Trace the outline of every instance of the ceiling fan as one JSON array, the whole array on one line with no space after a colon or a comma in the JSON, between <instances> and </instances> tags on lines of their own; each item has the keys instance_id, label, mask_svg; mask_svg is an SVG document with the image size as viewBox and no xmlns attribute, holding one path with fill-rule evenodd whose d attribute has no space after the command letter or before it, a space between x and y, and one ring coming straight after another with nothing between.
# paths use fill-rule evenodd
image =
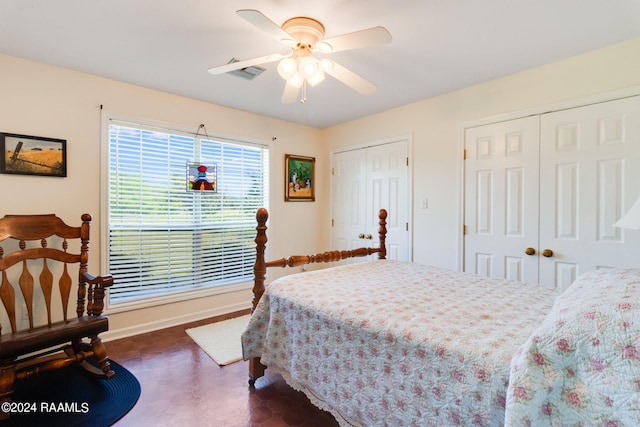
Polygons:
<instances>
[{"instance_id":1,"label":"ceiling fan","mask_svg":"<svg viewBox=\"0 0 640 427\"><path fill-rule=\"evenodd\" d=\"M377 89L374 84L328 58L317 59L312 53L331 53L391 43L392 38L389 32L383 27L378 26L326 39L324 25L320 22L310 17L296 17L289 19L279 26L259 11L250 9L243 9L235 12L242 18L290 48L290 53L285 55L276 53L256 58L233 62L208 69L209 73L216 75L257 65L280 61L277 68L279 74L286 82L282 103L296 102L301 87L303 91L301 102L306 102L306 83L314 86L321 82L327 74L364 95L371 95Z\"/></svg>"}]
</instances>

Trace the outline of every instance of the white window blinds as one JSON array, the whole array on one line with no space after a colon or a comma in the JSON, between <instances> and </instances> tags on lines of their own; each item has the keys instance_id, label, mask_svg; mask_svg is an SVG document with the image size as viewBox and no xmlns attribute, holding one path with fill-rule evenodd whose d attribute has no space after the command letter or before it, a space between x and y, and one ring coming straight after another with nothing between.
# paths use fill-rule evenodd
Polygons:
<instances>
[{"instance_id":1,"label":"white window blinds","mask_svg":"<svg viewBox=\"0 0 640 427\"><path fill-rule=\"evenodd\" d=\"M195 138L191 135L116 122L112 120L109 125L109 150L108 209L109 246L108 257L109 271L114 277L114 286L110 289L109 304L114 304L252 280L255 255L255 213L258 208L267 205L268 171L268 147L247 143ZM194 162L216 166L215 191L188 192L187 164Z\"/></svg>"}]
</instances>

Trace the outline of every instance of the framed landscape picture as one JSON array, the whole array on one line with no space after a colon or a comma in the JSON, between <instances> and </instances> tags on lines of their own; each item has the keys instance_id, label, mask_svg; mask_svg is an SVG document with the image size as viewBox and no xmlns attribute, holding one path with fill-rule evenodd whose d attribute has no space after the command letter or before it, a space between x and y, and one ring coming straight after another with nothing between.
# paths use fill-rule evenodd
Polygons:
<instances>
[{"instance_id":1,"label":"framed landscape picture","mask_svg":"<svg viewBox=\"0 0 640 427\"><path fill-rule=\"evenodd\" d=\"M66 146L66 140L23 135L4 133L0 133L0 150L2 154L0 158L0 173L11 174L33 175L63 177L67 177Z\"/></svg>"},{"instance_id":2,"label":"framed landscape picture","mask_svg":"<svg viewBox=\"0 0 640 427\"><path fill-rule=\"evenodd\" d=\"M314 179L315 167L315 158L285 154L285 201L315 201L315 195L314 191L315 183Z\"/></svg>"}]
</instances>

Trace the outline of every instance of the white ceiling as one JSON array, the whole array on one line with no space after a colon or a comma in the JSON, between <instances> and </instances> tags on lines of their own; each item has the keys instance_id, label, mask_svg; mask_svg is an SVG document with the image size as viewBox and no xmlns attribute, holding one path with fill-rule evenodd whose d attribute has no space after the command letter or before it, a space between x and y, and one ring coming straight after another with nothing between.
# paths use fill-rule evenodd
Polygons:
<instances>
[{"instance_id":1,"label":"white ceiling","mask_svg":"<svg viewBox=\"0 0 640 427\"><path fill-rule=\"evenodd\" d=\"M0 53L21 57L307 125L322 128L503 76L640 36L640 0L317 0L54 0L0 0ZM267 70L251 82L229 75L212 76L207 68L227 63L233 56L241 60L276 53L286 54L288 49L235 14L237 9L258 9L278 25L293 16L308 16L321 21L330 37L374 26L386 26L393 38L392 44L336 53L330 57L378 86L374 95L363 96L330 77L314 88L307 88L307 103L281 104L284 82L275 71L276 63L266 65Z\"/></svg>"}]
</instances>

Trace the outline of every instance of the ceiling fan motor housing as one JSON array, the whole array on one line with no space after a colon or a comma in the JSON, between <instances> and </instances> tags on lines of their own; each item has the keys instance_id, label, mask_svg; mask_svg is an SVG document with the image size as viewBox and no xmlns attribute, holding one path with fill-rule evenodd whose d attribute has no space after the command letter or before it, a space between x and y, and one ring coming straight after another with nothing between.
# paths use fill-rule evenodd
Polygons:
<instances>
[{"instance_id":1,"label":"ceiling fan motor housing","mask_svg":"<svg viewBox=\"0 0 640 427\"><path fill-rule=\"evenodd\" d=\"M324 38L325 32L324 26L318 21L314 19L306 17L294 17L284 22L281 27L284 31L291 35L298 43L298 48L305 47L313 50L318 42Z\"/></svg>"}]
</instances>

